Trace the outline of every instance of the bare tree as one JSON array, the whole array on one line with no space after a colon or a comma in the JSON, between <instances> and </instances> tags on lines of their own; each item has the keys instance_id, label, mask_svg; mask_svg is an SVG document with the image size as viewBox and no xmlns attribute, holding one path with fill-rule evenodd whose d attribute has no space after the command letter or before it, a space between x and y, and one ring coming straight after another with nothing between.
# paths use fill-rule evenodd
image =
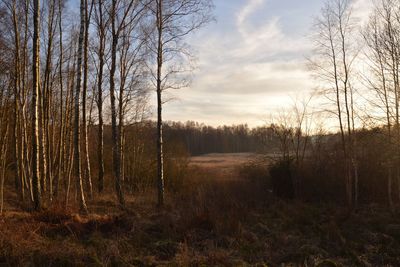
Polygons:
<instances>
[{"instance_id":1,"label":"bare tree","mask_svg":"<svg viewBox=\"0 0 400 267\"><path fill-rule=\"evenodd\" d=\"M58 0L58 18L59 40L59 84L60 96L59 103L60 101L59 112L59 127L58 154L57 156L58 160L57 167L57 171L55 175L54 188L54 197L57 198L59 191L59 181L63 173L63 169L64 157L65 145L64 136L65 138L64 131L65 126L64 115L64 98L63 65L64 58L63 43L63 39L62 12L63 8L61 0Z\"/></svg>"},{"instance_id":2,"label":"bare tree","mask_svg":"<svg viewBox=\"0 0 400 267\"><path fill-rule=\"evenodd\" d=\"M187 67L183 64L186 59L190 58L190 54L187 46L184 42L184 38L191 33L201 27L211 19L211 11L213 6L211 0L155 0L149 7L154 17L155 26L153 31L147 35L151 36L149 46L154 55L156 70L151 69L152 74L157 96L157 170L158 204L161 208L164 204L164 166L163 143L163 129L162 106L163 105L162 92L171 88L176 89L184 87L188 85L188 80L183 78L183 73L187 72Z\"/></svg>"},{"instance_id":3,"label":"bare tree","mask_svg":"<svg viewBox=\"0 0 400 267\"><path fill-rule=\"evenodd\" d=\"M112 136L113 158L113 167L115 179L115 188L119 203L121 207L125 207L125 202L122 185L121 164L121 152L122 132L118 129L122 130L122 127L117 128L117 116L116 91L115 75L117 68L117 50L121 36L121 33L126 32L127 28L137 25L138 21L142 16L146 6L138 1L131 1L113 0L111 6L110 18L112 35L111 54L110 81L111 118ZM123 80L120 88L122 95L124 89ZM120 117L119 125L123 126L123 117ZM122 67L126 66L124 63Z\"/></svg>"},{"instance_id":4,"label":"bare tree","mask_svg":"<svg viewBox=\"0 0 400 267\"><path fill-rule=\"evenodd\" d=\"M134 1L131 1L131 4L124 11L123 18L123 22L118 25L117 18L118 14L117 13L119 0L112 0L111 13L111 18L110 16L112 31L111 65L110 72L110 87L111 109L112 138L113 162L113 167L115 179L115 188L118 200L121 207L125 207L125 200L123 192L121 179L120 154L120 147L118 142L117 123L115 87L115 75L117 63L117 48L119 37L120 30L129 12L132 7Z\"/></svg>"},{"instance_id":5,"label":"bare tree","mask_svg":"<svg viewBox=\"0 0 400 267\"><path fill-rule=\"evenodd\" d=\"M10 121L11 99L10 99L12 92L12 84L15 83L15 76L13 79L12 75L9 75L4 72L5 68L9 69L14 62L13 62L10 57L9 61L4 58L2 59L6 61L2 61L0 56L0 63L4 64L2 69L0 66L0 108L1 106L0 115L0 179L0 216L3 212L4 202L4 184L7 168L7 155L9 135ZM2 47L1 37L0 40L0 53L6 47Z\"/></svg>"},{"instance_id":6,"label":"bare tree","mask_svg":"<svg viewBox=\"0 0 400 267\"><path fill-rule=\"evenodd\" d=\"M336 107L336 113L339 125L344 162L344 171L347 202L350 207L357 206L358 196L358 169L357 165L354 129L354 106L353 95L354 91L351 83L352 67L357 54L349 37L354 31L350 1L346 0L334 0L326 2L321 15L316 22L315 51L316 57L311 61L313 70L319 80L322 81L322 87L327 89L323 91L328 97L333 94L335 96L331 100Z\"/></svg>"},{"instance_id":7,"label":"bare tree","mask_svg":"<svg viewBox=\"0 0 400 267\"><path fill-rule=\"evenodd\" d=\"M77 72L76 87L74 99L74 161L74 165L76 184L76 189L78 190L78 194L81 212L87 213L87 208L84 194L82 178L81 171L80 143L80 100L81 86L82 66L83 48L84 42L85 26L86 22L85 17L85 0L81 0L80 5L80 15L81 19L80 26L79 38L78 51Z\"/></svg>"},{"instance_id":8,"label":"bare tree","mask_svg":"<svg viewBox=\"0 0 400 267\"><path fill-rule=\"evenodd\" d=\"M15 150L14 154L16 166L15 179L16 190L20 190L20 195L23 202L25 198L24 175L24 165L22 159L22 144L20 126L21 128L20 104L21 82L21 62L20 55L21 51L20 44L20 25L18 16L17 12L17 4L15 0L7 7L11 10L14 35L15 52L14 53L14 85L13 83L14 91L14 111L15 115L14 126L14 146Z\"/></svg>"},{"instance_id":9,"label":"bare tree","mask_svg":"<svg viewBox=\"0 0 400 267\"><path fill-rule=\"evenodd\" d=\"M84 175L90 198L92 198L93 194L91 174L90 160L89 155L88 139L87 116L86 109L87 111L87 98L88 76L88 54L89 36L89 32L90 20L93 8L94 2L95 1L91 0L90 11L88 5L88 0L85 0L85 24L84 47L83 67L84 71L83 70L84 77L83 81L82 102L82 131L84 146L83 145L84 164L85 168L84 169Z\"/></svg>"},{"instance_id":10,"label":"bare tree","mask_svg":"<svg viewBox=\"0 0 400 267\"><path fill-rule=\"evenodd\" d=\"M0 102L1 105L3 110L1 112L0 116L0 120L2 124L2 127L0 127L0 161L1 159L0 168L0 199L1 203L0 208L0 214L4 213L3 212L4 202L4 184L7 167L7 152L8 148L9 126L9 112L7 107L8 105L9 98L8 96L4 97L4 95L3 95L2 99L3 101ZM3 94L4 93L4 89L2 93Z\"/></svg>"},{"instance_id":11,"label":"bare tree","mask_svg":"<svg viewBox=\"0 0 400 267\"><path fill-rule=\"evenodd\" d=\"M400 40L400 6L397 1L387 0L377 1L369 22L362 33L367 47L366 55L369 72L363 78L369 88L373 93L373 97L370 102L372 109L377 111L370 115L374 120L386 125L387 140L386 159L385 166L387 170L387 193L389 206L393 209L393 175L399 181L400 177L399 166L400 159L399 126L399 92L400 86L399 82L400 50L400 46L398 40Z\"/></svg>"},{"instance_id":12,"label":"bare tree","mask_svg":"<svg viewBox=\"0 0 400 267\"><path fill-rule=\"evenodd\" d=\"M312 95L308 97L301 99L296 99L293 104L293 110L295 126L293 143L294 145L295 165L297 171L301 169L305 158L310 139L311 133L311 125L313 117L313 112L310 112L310 103L313 97ZM295 197L299 197L301 189L301 181L297 173L295 171L293 185L294 183L294 191Z\"/></svg>"},{"instance_id":13,"label":"bare tree","mask_svg":"<svg viewBox=\"0 0 400 267\"><path fill-rule=\"evenodd\" d=\"M68 205L70 189L71 179L74 163L74 144L73 140L74 134L73 132L74 128L74 118L73 120L74 112L74 89L76 77L77 53L76 49L77 45L75 31L73 30L71 34L72 39L70 40L69 47L69 53L67 67L68 74L67 77L67 92L65 104L65 114L64 119L65 123L64 132L65 140L63 143L65 156L64 157L69 164L63 164L63 171L65 191L65 204L66 208Z\"/></svg>"},{"instance_id":14,"label":"bare tree","mask_svg":"<svg viewBox=\"0 0 400 267\"><path fill-rule=\"evenodd\" d=\"M39 158L38 152L39 140L38 125L39 127L38 116L38 111L39 107L37 99L39 92L39 77L40 79L39 70L39 56L40 40L39 34L40 30L39 28L40 6L39 0L34 0L34 13L33 17L34 23L33 48L33 59L32 57L33 66L32 70L33 74L32 106L32 148L32 173L33 175L32 180L33 186L34 206L35 210L41 210L41 190L40 183Z\"/></svg>"},{"instance_id":15,"label":"bare tree","mask_svg":"<svg viewBox=\"0 0 400 267\"><path fill-rule=\"evenodd\" d=\"M104 80L103 76L105 61L106 31L108 21L105 17L104 7L103 0L99 0L96 6L95 18L95 22L97 27L98 43L99 43L97 54L98 59L97 74L97 102L96 100L98 111L98 145L97 149L98 163L98 192L102 192L104 189L104 133L103 110L103 80Z\"/></svg>"},{"instance_id":16,"label":"bare tree","mask_svg":"<svg viewBox=\"0 0 400 267\"><path fill-rule=\"evenodd\" d=\"M54 129L54 124L50 122L50 117L53 94L53 90L51 90L52 85L53 65L53 50L56 25L55 23L56 15L56 6L57 4L55 0L48 0L47 3L48 14L47 27L46 61L45 66L43 83L40 92L40 102L41 106L40 110L41 124L41 139L40 145L42 157L42 165L43 175L42 180L43 190L46 191L47 187L46 183L49 183L49 196L51 201L53 194L53 173L52 166L53 158L52 147L53 143L50 136Z\"/></svg>"}]
</instances>

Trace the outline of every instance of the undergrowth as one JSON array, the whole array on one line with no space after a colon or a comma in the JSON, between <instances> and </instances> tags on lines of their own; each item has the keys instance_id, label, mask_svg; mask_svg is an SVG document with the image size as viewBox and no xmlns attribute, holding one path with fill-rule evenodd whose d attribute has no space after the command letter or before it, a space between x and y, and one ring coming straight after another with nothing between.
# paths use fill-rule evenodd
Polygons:
<instances>
[{"instance_id":1,"label":"undergrowth","mask_svg":"<svg viewBox=\"0 0 400 267\"><path fill-rule=\"evenodd\" d=\"M17 208L7 211L0 219L0 264L6 266L396 266L400 261L400 217L377 205L362 206L357 212L349 213L346 209L326 204L307 204L290 201L282 201L274 198L268 189L268 179L263 166L252 163L239 168L231 175L236 177L223 177L217 170L190 168L184 178L167 197L166 207L159 211L151 200L156 193L148 190L126 198L129 212L119 212L111 192L88 202L91 214L83 217L75 213L75 209L65 210L62 204L51 205L39 213L28 213Z\"/></svg>"}]
</instances>

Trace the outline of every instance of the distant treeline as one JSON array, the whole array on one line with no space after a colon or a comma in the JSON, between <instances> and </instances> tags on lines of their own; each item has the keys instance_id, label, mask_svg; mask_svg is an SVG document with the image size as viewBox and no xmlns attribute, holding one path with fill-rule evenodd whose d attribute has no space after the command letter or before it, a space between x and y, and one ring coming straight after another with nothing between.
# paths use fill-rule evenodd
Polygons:
<instances>
[{"instance_id":1,"label":"distant treeline","mask_svg":"<svg viewBox=\"0 0 400 267\"><path fill-rule=\"evenodd\" d=\"M214 127L201 123L189 121L184 123L180 122L166 122L164 126L164 133L166 142L184 147L188 154L193 155L198 155L212 153L226 153L261 152L268 150L278 149L279 143L276 135L271 127L263 127L251 128L246 124ZM140 125L156 129L155 122L142 122Z\"/></svg>"},{"instance_id":2,"label":"distant treeline","mask_svg":"<svg viewBox=\"0 0 400 267\"><path fill-rule=\"evenodd\" d=\"M190 121L185 123L179 122L167 122L163 123L164 133L165 172L168 179L167 184L170 188L183 179L185 167L189 157L209 153L230 153L253 152L261 153L275 151L280 151L280 145L279 136L273 126L251 128L247 125L239 125L214 127L199 123ZM157 122L148 120L124 125L123 140L121 151L124 155L121 164L123 171L125 190L132 191L148 188L154 185L156 174L156 146ZM92 171L95 175L99 171L95 163L99 160L96 148L98 141L97 133L99 125L91 125L88 132L91 142L88 152L93 165ZM111 187L112 155L105 152L104 157L105 182L106 186ZM112 150L112 135L111 126L107 124L104 128L104 150Z\"/></svg>"},{"instance_id":3,"label":"distant treeline","mask_svg":"<svg viewBox=\"0 0 400 267\"><path fill-rule=\"evenodd\" d=\"M188 152L192 155L198 155L212 153L230 153L253 152L259 152L265 149L262 140L260 132L268 130L264 128L251 129L245 124L229 126L223 125L225 126L214 127L191 121L185 123L175 122L168 122L165 128L165 138L171 141L180 142L184 144Z\"/></svg>"},{"instance_id":4,"label":"distant treeline","mask_svg":"<svg viewBox=\"0 0 400 267\"><path fill-rule=\"evenodd\" d=\"M213 153L241 153L250 152L261 153L265 152L278 151L280 144L279 137L273 127L273 125L253 128L251 128L246 124L233 125L229 126L226 125L215 127L196 122L190 121L184 123L169 121L164 124L164 138L168 147L170 146L182 149L191 156ZM150 142L152 136L156 134L156 121L144 121L125 126L125 135L135 139L141 139L151 147L155 146L154 142ZM109 131L111 131L107 125L105 128L105 146L108 142L108 138L111 138ZM127 138L125 142L130 142Z\"/></svg>"}]
</instances>

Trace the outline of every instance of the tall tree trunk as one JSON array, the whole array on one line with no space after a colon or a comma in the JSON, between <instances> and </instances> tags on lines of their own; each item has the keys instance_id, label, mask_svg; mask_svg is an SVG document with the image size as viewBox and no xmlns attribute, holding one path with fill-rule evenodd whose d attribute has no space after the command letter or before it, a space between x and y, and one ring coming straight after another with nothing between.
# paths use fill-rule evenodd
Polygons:
<instances>
[{"instance_id":1,"label":"tall tree trunk","mask_svg":"<svg viewBox=\"0 0 400 267\"><path fill-rule=\"evenodd\" d=\"M65 193L66 191L65 200L65 207L69 207L68 206L70 187L71 178L73 170L74 153L73 146L73 132L74 124L73 119L74 99L75 73L76 68L77 54L75 45L75 41L71 42L68 64L67 65L68 74L67 87L67 91L65 107L66 110L64 120L65 127L64 128L64 132L65 140L63 144L64 148L64 154L63 158L67 160L68 164L63 164L63 170ZM71 61L73 62L72 71L70 70Z\"/></svg>"},{"instance_id":2,"label":"tall tree trunk","mask_svg":"<svg viewBox=\"0 0 400 267\"><path fill-rule=\"evenodd\" d=\"M80 30L78 48L77 76L75 95L74 104L75 106L74 111L74 165L76 184L76 188L78 192L79 201L80 207L80 211L87 214L87 208L84 193L81 172L80 144L80 102L79 104L80 99L82 68L83 44L84 40L85 28L85 0L81 0L80 5L80 15L81 19L80 26Z\"/></svg>"},{"instance_id":3,"label":"tall tree trunk","mask_svg":"<svg viewBox=\"0 0 400 267\"><path fill-rule=\"evenodd\" d=\"M24 17L24 38L22 52L22 60L21 62L23 66L21 67L22 71L21 76L22 92L20 93L22 97L21 102L21 108L22 116L21 120L22 132L21 130L22 137L22 141L23 147L21 148L23 152L23 162L25 167L24 170L24 183L25 187L29 192L31 202L34 202L33 186L33 176L32 172L33 168L31 168L32 164L31 160L31 155L33 152L31 151L32 143L29 147L28 132L28 121L29 121L26 108L28 101L28 97L27 80L30 75L30 71L28 67L28 41L29 35L28 31L29 17L29 0L26 0L24 3L25 19Z\"/></svg>"},{"instance_id":4,"label":"tall tree trunk","mask_svg":"<svg viewBox=\"0 0 400 267\"><path fill-rule=\"evenodd\" d=\"M123 142L124 128L124 94L125 80L126 76L124 76L124 65L125 61L121 60L120 65L121 63L120 70L121 74L120 76L120 80L119 101L119 105L118 109L119 109L118 113L119 117L118 134L118 139L120 158L120 173L122 182L125 182L124 167L124 146ZM123 55L120 56L123 57Z\"/></svg>"},{"instance_id":5,"label":"tall tree trunk","mask_svg":"<svg viewBox=\"0 0 400 267\"><path fill-rule=\"evenodd\" d=\"M104 60L105 38L105 32L103 20L103 0L99 0L99 54L99 58L98 89L98 97L97 101L98 111L98 145L97 151L98 157L98 166L99 170L98 177L98 192L101 193L104 189L104 162L103 158L104 148L103 123L103 93L102 88L103 78Z\"/></svg>"},{"instance_id":6,"label":"tall tree trunk","mask_svg":"<svg viewBox=\"0 0 400 267\"><path fill-rule=\"evenodd\" d=\"M354 152L353 135L351 125L352 116L351 115L349 101L349 93L350 89L349 82L349 68L347 63L346 38L343 26L344 21L343 20L343 12L342 8L344 8L339 1L338 11L339 15L339 27L341 48L342 58L342 62L344 74L344 79L342 80L344 93L344 100L346 115L347 126L348 142L348 160L347 164L348 168L348 203L350 207L357 204L357 200L353 196L353 190L358 190L357 186L353 186L353 174L355 161ZM358 192L354 192L354 195L358 196Z\"/></svg>"},{"instance_id":7,"label":"tall tree trunk","mask_svg":"<svg viewBox=\"0 0 400 267\"><path fill-rule=\"evenodd\" d=\"M41 185L42 193L45 193L47 190L47 167L46 144L46 131L47 127L44 125L46 124L45 119L46 107L45 86L39 86L39 110L38 114L39 126L39 168L41 172L41 179L40 181ZM45 77L47 76L46 74Z\"/></svg>"},{"instance_id":8,"label":"tall tree trunk","mask_svg":"<svg viewBox=\"0 0 400 267\"><path fill-rule=\"evenodd\" d=\"M33 66L33 79L32 104L32 170L32 182L34 201L34 206L35 210L41 210L41 193L40 180L38 147L39 143L39 137L38 128L39 124L38 119L38 104L37 97L39 93L39 46L40 48L39 35L40 31L39 26L39 16L40 5L39 0L34 0L34 13L33 17L34 23L33 48L33 60L32 58Z\"/></svg>"},{"instance_id":9,"label":"tall tree trunk","mask_svg":"<svg viewBox=\"0 0 400 267\"><path fill-rule=\"evenodd\" d=\"M385 30L387 34L388 50L390 57L390 68L391 74L393 81L395 112L395 138L396 143L395 168L395 173L396 179L398 186L398 197L400 201L400 157L400 102L400 95L399 71L399 62L395 32L396 31L393 27L391 17L392 15L389 9L384 11L386 12L385 17Z\"/></svg>"},{"instance_id":10,"label":"tall tree trunk","mask_svg":"<svg viewBox=\"0 0 400 267\"><path fill-rule=\"evenodd\" d=\"M379 64L379 72L381 76L382 80L382 85L384 100L385 108L385 112L387 125L389 145L391 145L392 141L391 122L391 110L389 101L388 96L387 83L385 71L385 67L383 61L383 56L380 50L379 44L377 38L375 37L374 42L375 48L377 51L378 60ZM388 165L387 189L388 203L390 208L393 209L392 187L393 181L393 172L392 174L393 166L393 160L391 159L391 155L387 155L389 159L387 161ZM374 33L376 34L377 37L377 32ZM376 31L376 27L375 30Z\"/></svg>"},{"instance_id":11,"label":"tall tree trunk","mask_svg":"<svg viewBox=\"0 0 400 267\"><path fill-rule=\"evenodd\" d=\"M59 66L59 74L60 96L60 120L59 133L58 156L58 168L54 183L54 197L57 198L59 190L59 180L63 174L62 169L63 171L64 157L64 151L65 147L64 138L64 124L63 93L64 88L63 85L63 71L62 73L63 67L63 45L62 22L62 4L61 0L58 0L58 16L59 22L58 20L59 34L59 47L60 51L59 60L60 61Z\"/></svg>"},{"instance_id":12,"label":"tall tree trunk","mask_svg":"<svg viewBox=\"0 0 400 267\"><path fill-rule=\"evenodd\" d=\"M6 165L7 159L7 151L8 147L7 142L8 144L9 124L9 119L7 118L3 118L8 115L6 113L6 115L1 117L3 117L2 123L4 123L4 119L6 120L5 125L6 123L6 128L4 131L0 148L0 157L1 163L0 161L1 169L1 174L0 172L1 177L0 194L1 203L0 208L0 214L4 213L3 212L4 202L4 184L6 172L7 164Z\"/></svg>"},{"instance_id":13,"label":"tall tree trunk","mask_svg":"<svg viewBox=\"0 0 400 267\"><path fill-rule=\"evenodd\" d=\"M157 95L157 170L158 192L158 206L162 207L164 204L164 190L163 151L163 142L162 107L162 80L161 82L163 59L163 47L162 42L163 26L163 22L162 11L163 5L162 0L158 0L157 7L157 26L158 34L157 57L157 89L156 87Z\"/></svg>"},{"instance_id":14,"label":"tall tree trunk","mask_svg":"<svg viewBox=\"0 0 400 267\"><path fill-rule=\"evenodd\" d=\"M337 110L340 129L341 138L341 142L344 159L344 173L345 179L346 197L348 206L352 206L351 187L349 173L348 159L348 155L346 145L346 141L344 127L343 125L342 112L340 96L339 75L337 59L335 46L333 42L334 35L332 31L332 23L328 17L329 29L329 33L330 49L332 53L332 57L333 71L335 83L336 103Z\"/></svg>"},{"instance_id":15,"label":"tall tree trunk","mask_svg":"<svg viewBox=\"0 0 400 267\"><path fill-rule=\"evenodd\" d=\"M89 197L92 198L93 194L91 175L90 161L88 148L87 119L86 111L87 109L87 93L88 71L88 52L89 32L90 18L88 12L88 4L87 0L85 0L85 25L84 48L84 78L83 82L82 103L82 131L84 146L83 145L84 165L84 174L86 185L89 191ZM92 5L94 1L92 0Z\"/></svg>"},{"instance_id":16,"label":"tall tree trunk","mask_svg":"<svg viewBox=\"0 0 400 267\"><path fill-rule=\"evenodd\" d=\"M54 30L55 4L55 0L49 0L49 16L48 27L47 34L48 32L47 53L44 80L42 91L42 142L43 164L43 171L44 181L43 179L44 191L46 187L46 183L49 183L49 194L50 202L52 199L53 191L52 162L52 155L50 147L51 147L52 143L50 139L50 120L51 98L52 93L51 86L52 58L52 48L53 44Z\"/></svg>"},{"instance_id":17,"label":"tall tree trunk","mask_svg":"<svg viewBox=\"0 0 400 267\"><path fill-rule=\"evenodd\" d=\"M113 165L115 180L115 187L118 200L121 207L125 207L125 201L122 189L120 155L120 150L118 138L117 120L115 94L115 79L116 63L116 59L118 40L118 32L115 28L116 16L116 0L113 0L112 3L111 19L112 27L112 46L111 57L110 80L110 87L111 109L112 133L112 141L113 161Z\"/></svg>"},{"instance_id":18,"label":"tall tree trunk","mask_svg":"<svg viewBox=\"0 0 400 267\"><path fill-rule=\"evenodd\" d=\"M14 144L15 152L14 154L16 166L15 179L15 184L16 188L20 193L21 200L24 201L25 197L24 173L23 169L22 152L22 147L20 125L21 120L20 113L20 95L21 91L20 86L21 66L20 57L20 36L18 24L18 20L16 12L16 1L14 0L12 6L12 13L14 32L15 49L14 64L14 112L15 116L14 125Z\"/></svg>"}]
</instances>

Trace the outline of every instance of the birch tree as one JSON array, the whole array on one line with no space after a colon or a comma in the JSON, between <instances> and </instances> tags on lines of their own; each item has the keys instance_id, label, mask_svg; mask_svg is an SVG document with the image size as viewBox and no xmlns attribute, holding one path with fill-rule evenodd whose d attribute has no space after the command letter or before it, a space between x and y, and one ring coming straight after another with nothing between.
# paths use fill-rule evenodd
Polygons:
<instances>
[{"instance_id":1,"label":"birch tree","mask_svg":"<svg viewBox=\"0 0 400 267\"><path fill-rule=\"evenodd\" d=\"M38 126L39 128L38 113L39 105L37 99L39 92L39 68L40 38L39 34L40 30L39 28L40 10L40 0L34 0L33 12L33 22L34 26L33 41L33 55L32 59L33 65L32 70L33 80L32 101L31 99L32 105L32 140L31 144L32 148L32 181L34 201L34 206L35 210L40 210L42 205L41 196L40 177L41 177L39 169L39 139Z\"/></svg>"},{"instance_id":2,"label":"birch tree","mask_svg":"<svg viewBox=\"0 0 400 267\"><path fill-rule=\"evenodd\" d=\"M99 0L96 6L95 14L95 18L94 18L97 29L98 45L97 56L98 60L97 69L97 102L96 100L98 111L98 144L97 148L98 164L98 183L97 181L98 192L101 193L104 189L104 133L103 110L103 87L105 58L106 38L108 22L104 8L104 0Z\"/></svg>"},{"instance_id":3,"label":"birch tree","mask_svg":"<svg viewBox=\"0 0 400 267\"><path fill-rule=\"evenodd\" d=\"M126 1L112 0L110 16L111 32L112 36L111 53L110 80L111 123L112 133L113 164L113 169L115 180L115 188L118 200L121 207L125 207L125 202L122 185L121 164L121 139L122 133L118 128L122 128L117 126L117 118L116 87L115 76L117 69L117 51L121 34L124 30L132 25L137 24L137 20L141 17L145 9L145 5L143 5L138 1ZM122 127L123 123L123 119L118 122Z\"/></svg>"},{"instance_id":4,"label":"birch tree","mask_svg":"<svg viewBox=\"0 0 400 267\"><path fill-rule=\"evenodd\" d=\"M43 190L45 191L47 187L46 184L49 184L48 188L50 200L52 200L53 192L53 172L52 168L53 158L53 152L54 148L52 147L54 143L51 137L51 133L54 132L54 123L51 123L51 115L53 96L53 84L52 80L53 72L53 59L56 24L56 7L57 3L56 0L47 0L47 12L48 16L47 23L47 35L46 54L46 58L43 82L40 92L41 116L41 143L40 143L42 158L42 164L43 176L42 180Z\"/></svg>"},{"instance_id":5,"label":"birch tree","mask_svg":"<svg viewBox=\"0 0 400 267\"><path fill-rule=\"evenodd\" d=\"M353 63L357 54L353 49L350 37L354 32L350 1L346 0L333 0L326 2L321 15L316 22L315 51L315 56L311 63L313 71L318 80L320 80L324 89L323 92L334 105L336 110L334 112L337 117L340 131L341 143L343 154L346 195L348 207L357 206L358 196L358 169L357 165L354 129L354 103L353 99L354 89L352 83Z\"/></svg>"},{"instance_id":6,"label":"birch tree","mask_svg":"<svg viewBox=\"0 0 400 267\"><path fill-rule=\"evenodd\" d=\"M74 165L76 184L76 188L78 192L79 201L81 212L87 213L87 209L83 187L81 168L80 142L80 103L82 68L82 62L84 41L85 27L86 22L85 17L85 0L81 0L80 5L80 27L78 48L77 71L76 87L75 91L74 102Z\"/></svg>"},{"instance_id":7,"label":"birch tree","mask_svg":"<svg viewBox=\"0 0 400 267\"><path fill-rule=\"evenodd\" d=\"M163 143L163 117L162 108L164 101L162 95L164 90L171 89L176 89L188 86L188 81L184 74L190 72L190 65L186 64L190 58L190 53L189 48L184 39L191 33L210 21L213 6L211 0L156 0L148 7L153 15L154 29L148 33L149 43L149 47L153 54L154 68L151 68L152 77L157 97L157 174L158 204L161 208L164 204L164 166Z\"/></svg>"},{"instance_id":8,"label":"birch tree","mask_svg":"<svg viewBox=\"0 0 400 267\"><path fill-rule=\"evenodd\" d=\"M400 40L400 5L396 1L388 0L382 0L376 3L368 24L363 31L363 35L367 48L366 54L369 70L368 74L362 77L367 86L373 93L374 98L370 102L373 109L378 110L377 115L371 114L374 120L384 124L386 128L387 137L386 135L387 144L385 168L387 171L387 193L389 206L393 209L393 188L394 182L393 178L394 176L399 184L400 174L399 169L400 164L399 121L399 85L400 46L398 40ZM400 194L400 187L398 191ZM377 116L378 114L383 116Z\"/></svg>"},{"instance_id":9,"label":"birch tree","mask_svg":"<svg viewBox=\"0 0 400 267\"><path fill-rule=\"evenodd\" d=\"M60 102L59 111L59 130L58 151L57 160L58 158L57 167L57 171L55 175L54 188L54 197L58 198L59 188L59 182L63 174L63 164L65 159L65 155L64 150L65 152L64 130L65 126L64 113L64 96L63 63L64 59L63 42L63 29L62 20L63 8L62 1L58 0L58 18L59 40L59 74L58 72L59 78L59 88L60 94L59 104Z\"/></svg>"},{"instance_id":10,"label":"birch tree","mask_svg":"<svg viewBox=\"0 0 400 267\"><path fill-rule=\"evenodd\" d=\"M87 116L87 99L88 77L88 56L89 36L89 32L90 20L93 8L94 2L95 1L91 0L90 11L88 5L88 0L85 0L85 27L83 61L84 61L83 66L83 74L84 78L83 80L82 103L82 138L84 143L83 147L84 163L84 175L90 198L92 198L93 192L92 186L91 171L89 154L88 139Z\"/></svg>"},{"instance_id":11,"label":"birch tree","mask_svg":"<svg viewBox=\"0 0 400 267\"><path fill-rule=\"evenodd\" d=\"M0 216L3 212L4 202L4 184L6 176L8 165L7 153L9 145L9 141L10 131L10 120L12 112L10 112L12 109L12 102L11 98L13 91L13 86L15 83L15 74L6 70L12 69L12 66L15 62L15 58L5 56L9 53L10 48L6 45L2 36L0 36L0 108L1 106L0 113ZM3 33L1 27L0 28L0 33ZM1 16L1 6L0 8L0 18Z\"/></svg>"}]
</instances>

